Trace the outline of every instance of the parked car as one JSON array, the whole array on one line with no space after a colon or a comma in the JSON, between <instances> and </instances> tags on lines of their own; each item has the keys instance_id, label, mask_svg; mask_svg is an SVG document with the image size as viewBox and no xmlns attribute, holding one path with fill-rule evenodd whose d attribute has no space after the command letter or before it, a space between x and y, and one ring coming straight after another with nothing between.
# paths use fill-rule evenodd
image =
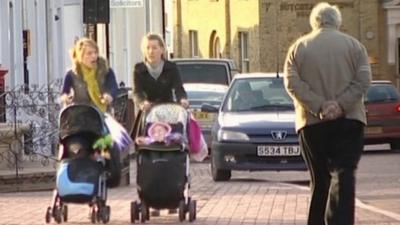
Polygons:
<instances>
[{"instance_id":1,"label":"parked car","mask_svg":"<svg viewBox=\"0 0 400 225\"><path fill-rule=\"evenodd\" d=\"M229 59L213 59L191 58L176 58L170 60L177 64L177 65L181 75L183 83L207 83L216 84L229 85L234 75L238 73L238 70L233 60Z\"/></svg>"},{"instance_id":2,"label":"parked car","mask_svg":"<svg viewBox=\"0 0 400 225\"><path fill-rule=\"evenodd\" d=\"M295 116L293 103L291 99L284 88L282 77L275 73L253 73L251 74L236 74L222 103L219 112L212 129L211 164L212 178L216 181L222 181L231 179L231 170L246 170L250 171L261 170L274 170L278 171L291 170L308 170L300 153L298 138L295 128ZM207 105L203 106L203 111L212 111L213 107ZM240 96L244 96L242 100Z\"/></svg>"},{"instance_id":3,"label":"parked car","mask_svg":"<svg viewBox=\"0 0 400 225\"><path fill-rule=\"evenodd\" d=\"M400 149L400 96L396 87L389 81L372 81L371 85L368 90L365 101L367 116L367 125L365 128L365 144L378 144L389 143L392 149Z\"/></svg>"},{"instance_id":4,"label":"parked car","mask_svg":"<svg viewBox=\"0 0 400 225\"><path fill-rule=\"evenodd\" d=\"M201 107L205 104L210 105L218 109L228 88L228 85L215 84L193 83L185 83L184 87L187 93L191 111L196 120L198 121L201 127L203 135L207 144L209 149L211 146L211 131L212 125L216 117L216 112L205 112L201 111Z\"/></svg>"}]
</instances>

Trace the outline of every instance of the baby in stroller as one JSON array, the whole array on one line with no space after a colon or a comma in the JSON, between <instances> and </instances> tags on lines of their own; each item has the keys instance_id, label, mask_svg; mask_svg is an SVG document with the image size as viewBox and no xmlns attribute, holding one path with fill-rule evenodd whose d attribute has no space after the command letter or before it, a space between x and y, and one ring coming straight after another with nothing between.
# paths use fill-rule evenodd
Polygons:
<instances>
[{"instance_id":1,"label":"baby in stroller","mask_svg":"<svg viewBox=\"0 0 400 225\"><path fill-rule=\"evenodd\" d=\"M196 201L191 198L190 193L189 154L187 146L187 126L189 119L189 114L187 110L178 104L168 103L153 106L145 117L144 128L142 135L136 138L137 149L137 155L136 159L137 165L137 188L139 200L131 202L131 222L133 223L137 220L144 222L150 219L149 208L158 209L168 209L172 211L178 209L179 219L182 222L185 218L187 213L189 213L189 221L194 221L196 217Z\"/></svg>"},{"instance_id":2,"label":"baby in stroller","mask_svg":"<svg viewBox=\"0 0 400 225\"><path fill-rule=\"evenodd\" d=\"M177 132L173 133L170 131L172 131L172 127L167 123L159 122L153 122L148 129L147 136L145 136L147 137L141 136L136 139L136 143L139 145L149 145L153 143L163 143L167 146L168 146L174 143L177 144L182 144L183 138L182 134Z\"/></svg>"},{"instance_id":3,"label":"baby in stroller","mask_svg":"<svg viewBox=\"0 0 400 225\"><path fill-rule=\"evenodd\" d=\"M87 105L72 105L67 107L60 113L59 124L59 140L60 144L59 155L60 164L56 176L56 188L54 191L53 201L52 205L47 208L45 220L48 224L52 217L58 223L68 220L68 212L67 203L74 203L89 204L91 211L91 222L94 223L101 221L106 224L110 218L110 206L106 205L107 195L107 184L108 172L106 169L106 161L109 160L109 154L105 154L112 145L112 141L105 124L103 114L94 107Z\"/></svg>"}]
</instances>

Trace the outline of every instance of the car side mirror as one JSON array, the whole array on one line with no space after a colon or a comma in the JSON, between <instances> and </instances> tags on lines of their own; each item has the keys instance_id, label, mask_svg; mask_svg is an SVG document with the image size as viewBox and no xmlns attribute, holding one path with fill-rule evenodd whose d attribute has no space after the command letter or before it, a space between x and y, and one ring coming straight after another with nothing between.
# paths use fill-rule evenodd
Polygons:
<instances>
[{"instance_id":1,"label":"car side mirror","mask_svg":"<svg viewBox=\"0 0 400 225\"><path fill-rule=\"evenodd\" d=\"M205 103L206 104L202 104L201 107L201 111L203 112L207 112L214 113L218 112L218 108L212 105Z\"/></svg>"}]
</instances>

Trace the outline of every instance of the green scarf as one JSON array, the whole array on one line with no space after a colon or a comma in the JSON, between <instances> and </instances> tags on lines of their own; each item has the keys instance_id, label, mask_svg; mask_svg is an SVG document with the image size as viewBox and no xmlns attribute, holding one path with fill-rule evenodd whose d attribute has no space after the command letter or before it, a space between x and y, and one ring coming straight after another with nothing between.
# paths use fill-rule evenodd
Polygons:
<instances>
[{"instance_id":1,"label":"green scarf","mask_svg":"<svg viewBox=\"0 0 400 225\"><path fill-rule=\"evenodd\" d=\"M106 104L102 103L101 100L102 96L96 77L96 69L92 69L82 65L81 67L84 81L86 82L89 95L92 101L102 112L106 112L107 108Z\"/></svg>"}]
</instances>

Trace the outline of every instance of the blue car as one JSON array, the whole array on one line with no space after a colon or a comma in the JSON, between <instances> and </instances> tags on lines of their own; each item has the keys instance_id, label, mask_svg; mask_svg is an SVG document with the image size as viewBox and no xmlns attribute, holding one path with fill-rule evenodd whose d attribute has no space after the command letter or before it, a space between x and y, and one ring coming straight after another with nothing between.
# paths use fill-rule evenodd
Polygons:
<instances>
[{"instance_id":1,"label":"blue car","mask_svg":"<svg viewBox=\"0 0 400 225\"><path fill-rule=\"evenodd\" d=\"M231 170L246 170L251 171L268 170L273 171L296 170L308 170L301 155L299 145L298 136L295 130L295 117L294 108L292 100L285 90L282 77L275 73L253 73L249 74L237 74L230 85L227 93L219 109L216 109L211 106L203 106L202 110L207 111L218 110L218 117L213 125L212 131L211 156L211 168L213 181L225 181L231 179Z\"/></svg>"}]
</instances>

